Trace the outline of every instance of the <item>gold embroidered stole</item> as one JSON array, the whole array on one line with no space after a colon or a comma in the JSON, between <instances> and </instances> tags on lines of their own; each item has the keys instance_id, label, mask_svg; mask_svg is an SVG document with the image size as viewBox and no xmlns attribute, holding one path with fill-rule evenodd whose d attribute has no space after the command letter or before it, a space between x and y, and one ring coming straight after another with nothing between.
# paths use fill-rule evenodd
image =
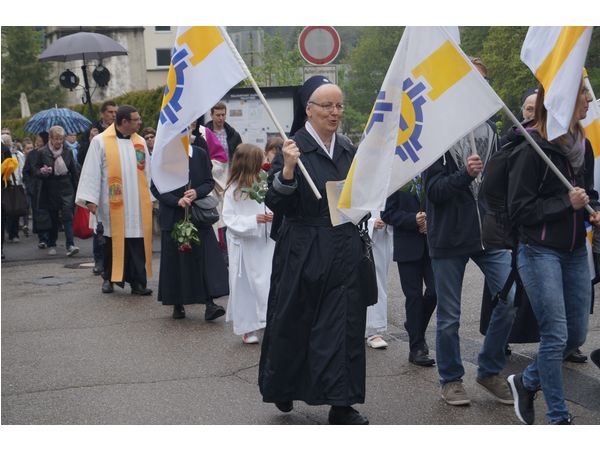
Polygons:
<instances>
[{"instance_id":1,"label":"gold embroidered stole","mask_svg":"<svg viewBox=\"0 0 600 450\"><path fill-rule=\"evenodd\" d=\"M112 238L112 263L111 282L123 282L124 267L125 227L122 175L118 142L114 123L102 133L107 164L109 208ZM131 137L136 154L138 190L143 229L144 239L146 274L148 278L152 278L152 203L145 173L146 155L144 149L144 140L135 132Z\"/></svg>"}]
</instances>

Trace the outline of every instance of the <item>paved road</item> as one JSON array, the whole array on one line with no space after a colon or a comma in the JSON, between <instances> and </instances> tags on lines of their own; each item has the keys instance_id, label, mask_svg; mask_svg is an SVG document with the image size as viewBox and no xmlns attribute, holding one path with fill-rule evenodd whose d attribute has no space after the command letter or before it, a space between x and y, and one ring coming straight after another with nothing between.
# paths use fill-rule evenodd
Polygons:
<instances>
[{"instance_id":1,"label":"paved road","mask_svg":"<svg viewBox=\"0 0 600 450\"><path fill-rule=\"evenodd\" d=\"M112 295L101 294L101 279L92 275L90 267L81 268L81 264L92 262L90 241L78 241L81 253L73 258L64 257L64 249L59 248L59 256L50 257L29 238L18 244L5 244L6 259L2 264L2 354L2 424L325 424L327 419L327 406L311 407L298 403L291 414L281 414L272 405L262 403L256 383L260 346L244 346L223 318L209 324L203 320L203 305L187 307L188 319L175 321L170 318L171 309L161 306L153 297L137 297L117 288ZM390 267L388 350L367 350L367 400L359 409L375 424L518 424L511 407L497 403L475 383L477 352L483 341L478 329L482 277L475 266L469 264L465 280L461 334L462 352L466 370L465 386L472 399L472 406L459 408L446 405L439 397L437 371L433 368L420 368L408 363L407 335L402 326L404 319L403 298L395 268ZM600 424L600 370L591 363L581 365L566 363L564 367L568 405L579 424ZM520 370L530 361L536 349L536 345L515 345L506 373ZM582 349L586 354L600 346L600 317L598 313L591 316L588 340ZM536 422L544 423L545 403L541 394L536 402ZM428 342L434 347L434 323L428 332ZM159 254L154 252L154 268L158 272ZM156 276L148 286L157 289ZM217 301L225 306L227 298Z\"/></svg>"}]
</instances>

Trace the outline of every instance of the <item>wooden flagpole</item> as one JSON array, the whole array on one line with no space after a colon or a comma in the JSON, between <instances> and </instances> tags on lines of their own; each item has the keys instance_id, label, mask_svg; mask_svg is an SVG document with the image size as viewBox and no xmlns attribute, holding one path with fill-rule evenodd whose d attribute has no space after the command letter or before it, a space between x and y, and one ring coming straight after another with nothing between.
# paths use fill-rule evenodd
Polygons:
<instances>
[{"instance_id":1,"label":"wooden flagpole","mask_svg":"<svg viewBox=\"0 0 600 450\"><path fill-rule=\"evenodd\" d=\"M252 85L255 91L270 117L273 121L279 132L281 137L284 141L288 139L283 129L263 95L247 66L231 40L226 30L219 26L218 28L222 36L229 46ZM319 201L322 197L312 179L308 173L305 167L300 159L298 159L297 164L316 197Z\"/></svg>"}]
</instances>

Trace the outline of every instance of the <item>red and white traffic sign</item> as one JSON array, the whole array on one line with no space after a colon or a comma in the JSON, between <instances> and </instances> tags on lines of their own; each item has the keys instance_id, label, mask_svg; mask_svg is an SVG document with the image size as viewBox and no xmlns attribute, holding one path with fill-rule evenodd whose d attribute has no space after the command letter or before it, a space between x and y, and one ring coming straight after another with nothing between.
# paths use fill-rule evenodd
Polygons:
<instances>
[{"instance_id":1,"label":"red and white traffic sign","mask_svg":"<svg viewBox=\"0 0 600 450\"><path fill-rule=\"evenodd\" d=\"M298 41L299 50L303 58L309 63L315 65L325 65L331 63L339 54L341 41L338 33L333 27L327 26L309 26L304 28L300 34Z\"/></svg>"}]
</instances>

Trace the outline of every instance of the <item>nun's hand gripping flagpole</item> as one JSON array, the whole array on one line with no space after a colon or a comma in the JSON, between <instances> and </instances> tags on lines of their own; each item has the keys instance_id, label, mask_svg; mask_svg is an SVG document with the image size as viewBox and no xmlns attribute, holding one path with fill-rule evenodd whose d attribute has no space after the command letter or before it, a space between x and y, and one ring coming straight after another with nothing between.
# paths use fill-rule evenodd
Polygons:
<instances>
[{"instance_id":1,"label":"nun's hand gripping flagpole","mask_svg":"<svg viewBox=\"0 0 600 450\"><path fill-rule=\"evenodd\" d=\"M284 141L288 139L282 127L267 102L249 70L240 55L225 29L222 27L218 27L223 37L231 49L243 70L246 74L258 96L270 117L273 121L279 132L281 137ZM297 159L297 165L311 188L317 199L320 200L322 197L312 179L308 173L305 167L300 159Z\"/></svg>"}]
</instances>

